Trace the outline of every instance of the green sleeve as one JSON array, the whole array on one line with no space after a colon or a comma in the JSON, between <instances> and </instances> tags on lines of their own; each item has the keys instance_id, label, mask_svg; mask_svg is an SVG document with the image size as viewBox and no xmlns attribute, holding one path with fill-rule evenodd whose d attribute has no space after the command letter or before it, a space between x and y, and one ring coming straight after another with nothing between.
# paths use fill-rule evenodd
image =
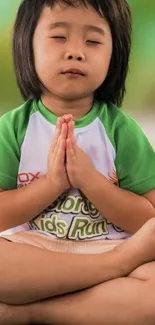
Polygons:
<instances>
[{"instance_id":1,"label":"green sleeve","mask_svg":"<svg viewBox=\"0 0 155 325\"><path fill-rule=\"evenodd\" d=\"M7 114L0 118L0 188L8 189L12 189L16 188L17 182L17 177L19 162L20 156L20 152L19 147L17 141L16 134L11 116L10 114Z\"/></svg>"},{"instance_id":2,"label":"green sleeve","mask_svg":"<svg viewBox=\"0 0 155 325\"><path fill-rule=\"evenodd\" d=\"M132 119L122 112L120 116L117 120L115 132L116 158L116 166L119 182L121 188L129 190L137 194L143 194L155 188L155 153L151 145L141 129L137 123Z\"/></svg>"},{"instance_id":3,"label":"green sleeve","mask_svg":"<svg viewBox=\"0 0 155 325\"><path fill-rule=\"evenodd\" d=\"M8 190L17 188L17 181L18 173L20 158L20 150L26 131L29 119L35 108L35 105L33 105L33 101L29 100L19 107L7 113L0 118L0 188Z\"/></svg>"}]
</instances>

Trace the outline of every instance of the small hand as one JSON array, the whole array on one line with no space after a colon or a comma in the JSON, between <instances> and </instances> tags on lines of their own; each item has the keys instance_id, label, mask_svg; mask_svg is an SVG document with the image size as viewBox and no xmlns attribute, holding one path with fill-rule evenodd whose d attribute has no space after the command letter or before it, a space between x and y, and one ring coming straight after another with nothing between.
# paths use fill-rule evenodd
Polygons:
<instances>
[{"instance_id":1,"label":"small hand","mask_svg":"<svg viewBox=\"0 0 155 325\"><path fill-rule=\"evenodd\" d=\"M47 169L46 180L52 184L59 190L61 195L65 190L66 190L71 187L71 185L68 178L66 170L65 161L66 148L67 128L67 124L64 119L60 117L60 118L57 119L57 122L55 134L51 145L48 154L48 164Z\"/></svg>"},{"instance_id":2,"label":"small hand","mask_svg":"<svg viewBox=\"0 0 155 325\"><path fill-rule=\"evenodd\" d=\"M89 185L92 178L92 176L94 176L97 171L96 170L92 164L86 153L79 148L76 143L73 132L74 130L74 122L71 120L68 124L68 135L66 141L66 166L68 177L70 182L73 187L82 190Z\"/></svg>"}]
</instances>

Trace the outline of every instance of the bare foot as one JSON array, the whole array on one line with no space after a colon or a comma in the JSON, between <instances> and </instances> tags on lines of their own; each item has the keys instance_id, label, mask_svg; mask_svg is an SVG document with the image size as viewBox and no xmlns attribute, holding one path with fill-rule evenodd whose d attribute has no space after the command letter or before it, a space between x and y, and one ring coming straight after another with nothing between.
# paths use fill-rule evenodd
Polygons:
<instances>
[{"instance_id":1,"label":"bare foot","mask_svg":"<svg viewBox=\"0 0 155 325\"><path fill-rule=\"evenodd\" d=\"M31 323L29 311L28 306L24 305L19 306L15 305L9 305L2 303L0 303L0 325L30 325Z\"/></svg>"},{"instance_id":2,"label":"bare foot","mask_svg":"<svg viewBox=\"0 0 155 325\"><path fill-rule=\"evenodd\" d=\"M120 252L124 255L126 255L126 257L124 261L128 259L130 264L132 259L133 263L132 263L135 267L135 268L141 265L152 261L155 260L155 218L152 218L145 223L133 236L114 249Z\"/></svg>"}]
</instances>

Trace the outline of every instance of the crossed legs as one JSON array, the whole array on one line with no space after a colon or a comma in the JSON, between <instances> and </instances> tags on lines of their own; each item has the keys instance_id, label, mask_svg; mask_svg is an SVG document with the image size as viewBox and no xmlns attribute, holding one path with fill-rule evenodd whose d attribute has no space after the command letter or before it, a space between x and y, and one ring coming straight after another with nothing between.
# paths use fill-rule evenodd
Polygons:
<instances>
[{"instance_id":1,"label":"crossed legs","mask_svg":"<svg viewBox=\"0 0 155 325\"><path fill-rule=\"evenodd\" d=\"M13 269L11 273L19 278L9 282L10 288L8 291L7 285L10 278L4 272L9 272L7 268L10 262L5 257L3 261L8 265L0 267L1 286L0 291L1 302L0 309L1 325L28 324L32 321L37 324L72 325L80 324L99 325L125 325L142 325L147 323L147 325L154 325L155 321L154 303L155 299L155 281L154 276L155 266L155 262L146 263L155 259L155 220L153 219L148 222L130 239L122 244L111 252L103 254L99 254L98 257L103 259L103 265L95 265L96 269L95 274L88 269L84 263L81 256L77 255L76 260L80 257L83 270L82 278L79 280L79 274L74 274L77 266L73 262L69 265L74 271L70 280L67 276L68 271L64 263L62 267L62 273L57 269L53 270L58 272L58 277L55 276L56 285L52 287L51 285L53 278L50 277L50 272L55 268L54 264L50 266L49 257L63 260L63 256L52 255L52 252L48 252L48 259L45 258L47 252L33 247L16 244L16 248L12 252L16 258L14 265L17 269L20 261L20 273ZM42 259L36 258L37 269L30 272L28 277L26 274L26 266L27 260L31 260L31 265L36 255L41 256L44 254L44 264L49 263L49 269L43 268ZM3 250L4 254L8 254L9 250L9 246L14 244L3 242L0 246ZM63 281L65 281L64 272L66 272L66 281L71 281L71 286L65 287ZM41 284L37 288L38 280L42 271L44 276L40 279ZM23 251L24 253L23 259L18 259L19 253ZM31 247L31 259L26 254ZM32 280L31 285L34 283L33 289L27 280ZM45 290L41 290L44 283L46 288L46 295ZM21 264L25 273L21 274ZM13 301L13 291L15 294L15 301ZM19 293L17 291L21 291L21 303ZM11 297L7 297L9 292L11 292ZM75 285L76 279L80 281ZM88 258L87 263L91 263ZM31 294L27 295L30 290ZM75 256L72 256L73 261ZM37 291L37 295L34 291L33 290ZM85 278L84 282L81 280Z\"/></svg>"}]
</instances>

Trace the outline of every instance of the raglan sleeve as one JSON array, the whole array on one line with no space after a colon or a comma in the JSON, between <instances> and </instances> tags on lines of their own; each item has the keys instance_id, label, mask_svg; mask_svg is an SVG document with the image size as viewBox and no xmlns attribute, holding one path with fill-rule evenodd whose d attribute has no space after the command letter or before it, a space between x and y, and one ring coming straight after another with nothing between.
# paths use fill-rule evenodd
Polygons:
<instances>
[{"instance_id":1,"label":"raglan sleeve","mask_svg":"<svg viewBox=\"0 0 155 325\"><path fill-rule=\"evenodd\" d=\"M124 114L122 114L122 117L119 121L117 128L115 132L116 156L116 166L117 174L119 182L119 186L124 189L131 191L137 194L141 195L155 188L155 152L153 148L145 135L138 124L131 118Z\"/></svg>"},{"instance_id":2,"label":"raglan sleeve","mask_svg":"<svg viewBox=\"0 0 155 325\"><path fill-rule=\"evenodd\" d=\"M6 190L9 190L17 188L17 179L19 164L20 151L19 146L17 140L16 132L13 118L11 116L10 112L0 118L0 188L2 188Z\"/></svg>"}]
</instances>

